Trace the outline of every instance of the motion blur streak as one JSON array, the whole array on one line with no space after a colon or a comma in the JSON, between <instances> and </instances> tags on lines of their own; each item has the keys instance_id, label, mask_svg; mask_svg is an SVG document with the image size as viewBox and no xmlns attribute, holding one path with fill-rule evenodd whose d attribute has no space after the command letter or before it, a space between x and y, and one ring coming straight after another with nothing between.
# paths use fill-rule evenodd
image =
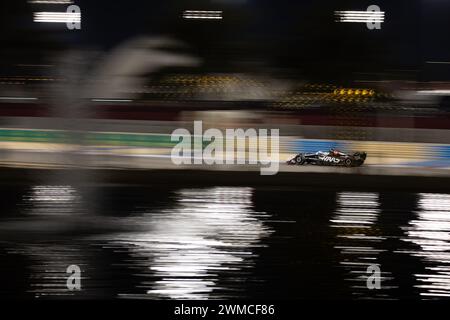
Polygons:
<instances>
[{"instance_id":1,"label":"motion blur streak","mask_svg":"<svg viewBox=\"0 0 450 320\"><path fill-rule=\"evenodd\" d=\"M383 251L381 243L385 238L381 235L378 235L374 225L377 221L380 213L379 193L343 192L337 194L337 208L334 216L331 222L331 227L337 228L337 238L335 248L341 250L342 260L340 263L347 273L346 280L352 288L355 298L385 298L387 294L382 291L372 292L367 290L366 283L367 275L366 271L369 265L376 264L381 264L377 256ZM382 287L386 287L386 282L389 278L389 273L382 269L382 274L381 281Z\"/></svg>"},{"instance_id":2,"label":"motion blur streak","mask_svg":"<svg viewBox=\"0 0 450 320\"><path fill-rule=\"evenodd\" d=\"M183 18L188 19L222 19L222 11L200 10L185 10L183 14Z\"/></svg>"},{"instance_id":3,"label":"motion blur streak","mask_svg":"<svg viewBox=\"0 0 450 320\"><path fill-rule=\"evenodd\" d=\"M29 260L31 277L27 279L29 288L28 292L32 294L36 298L49 296L54 298L59 296L68 297L76 295L76 292L67 291L66 281L68 276L66 272L67 267L75 262L83 270L87 271L88 262L86 258L86 254L83 250L83 246L76 244L65 243L60 245L50 241L39 243L18 244L12 249L8 249L7 253L12 256L15 255L27 256ZM85 276L81 281L87 281L89 277Z\"/></svg>"},{"instance_id":4,"label":"motion blur streak","mask_svg":"<svg viewBox=\"0 0 450 320\"><path fill-rule=\"evenodd\" d=\"M23 200L31 205L28 214L42 217L42 226L51 221L46 220L46 216L58 216L62 219L67 218L71 221L70 219L77 216L81 213L80 209L81 198L76 189L70 186L54 185L40 185L32 187L29 194L24 195ZM51 230L51 225L49 224L46 226Z\"/></svg>"},{"instance_id":5,"label":"motion blur streak","mask_svg":"<svg viewBox=\"0 0 450 320\"><path fill-rule=\"evenodd\" d=\"M427 299L450 296L450 89L450 41L446 41L445 30L450 30L450 0L309 1L197 0L10 0L0 2L0 275L0 297L189 299L245 298L254 299ZM224 162L177 163L176 142L170 138L176 129L185 129L179 139L189 136L191 148L184 149L195 160L230 159ZM228 145L226 130L277 133L272 145L242 136ZM69 264L80 267L82 290L74 292L65 287ZM381 269L381 289L366 288L367 267L375 265ZM328 165L355 153L367 156L361 167L359 159L346 158L346 167ZM301 153L325 155L316 165L304 163ZM276 174L262 177L266 151ZM194 125L201 122L203 131L196 134ZM257 153L259 166L250 161Z\"/></svg>"},{"instance_id":6,"label":"motion blur streak","mask_svg":"<svg viewBox=\"0 0 450 320\"><path fill-rule=\"evenodd\" d=\"M449 214L450 210L450 194L433 194L421 193L419 196L417 216L405 229L408 237L403 240L416 244L418 246L417 250L411 251L409 253L424 260L426 267L425 272L419 274L415 274L417 281L416 287L420 288L421 295L427 297L438 297L445 296L450 297L450 218Z\"/></svg>"},{"instance_id":7,"label":"motion blur streak","mask_svg":"<svg viewBox=\"0 0 450 320\"><path fill-rule=\"evenodd\" d=\"M28 0L29 3L42 4L70 4L74 2L70 0L69 0Z\"/></svg>"},{"instance_id":8,"label":"motion blur streak","mask_svg":"<svg viewBox=\"0 0 450 320\"><path fill-rule=\"evenodd\" d=\"M250 297L291 298L329 297L335 299L413 299L442 297L449 294L449 224L450 194L386 192L317 191L260 187L185 187L153 188L123 185L95 187L55 184L37 184L24 187L0 187L8 201L3 201L0 222L0 272L5 275L0 291L0 297L132 298L155 299L178 298L199 298L210 299ZM77 264L82 271L81 291L68 291L65 287L67 265ZM381 268L381 290L366 289L367 267L374 264Z\"/></svg>"},{"instance_id":9,"label":"motion blur streak","mask_svg":"<svg viewBox=\"0 0 450 320\"><path fill-rule=\"evenodd\" d=\"M217 286L219 272L229 273L233 274L244 268L249 271L257 257L253 252L253 248L263 244L259 243L272 232L261 220L268 217L265 213L252 211L251 197L253 192L251 188L233 188L218 187L210 189L183 189L176 196L177 204L173 210L152 213L152 220L147 222L143 216L141 221L149 231L144 232L120 234L116 235L114 243L132 247L133 255L146 258L148 268L153 271L158 279L152 286L144 283L140 286L150 286L147 293L148 297L184 299L206 299ZM231 296L238 293L228 292Z\"/></svg>"},{"instance_id":10,"label":"motion blur streak","mask_svg":"<svg viewBox=\"0 0 450 320\"><path fill-rule=\"evenodd\" d=\"M372 22L384 22L384 17L385 13L381 11L377 12L369 11L335 11L335 14L338 22L359 22L363 23Z\"/></svg>"},{"instance_id":11,"label":"motion blur streak","mask_svg":"<svg viewBox=\"0 0 450 320\"><path fill-rule=\"evenodd\" d=\"M79 13L56 12L55 12L36 12L35 14L34 12L34 17L33 21L36 22L41 22L62 23L73 23L71 22L77 23L81 22L81 14Z\"/></svg>"}]
</instances>

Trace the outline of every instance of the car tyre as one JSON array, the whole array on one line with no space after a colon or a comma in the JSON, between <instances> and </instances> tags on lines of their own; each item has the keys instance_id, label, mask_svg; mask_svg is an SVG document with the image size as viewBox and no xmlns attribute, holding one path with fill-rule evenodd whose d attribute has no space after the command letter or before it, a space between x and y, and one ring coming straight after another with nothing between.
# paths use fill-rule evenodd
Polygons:
<instances>
[{"instance_id":1,"label":"car tyre","mask_svg":"<svg viewBox=\"0 0 450 320\"><path fill-rule=\"evenodd\" d=\"M303 165L305 162L305 160L303 156L299 155L295 158L295 162L299 165Z\"/></svg>"},{"instance_id":2,"label":"car tyre","mask_svg":"<svg viewBox=\"0 0 450 320\"><path fill-rule=\"evenodd\" d=\"M344 163L346 167L351 167L353 166L353 162L351 158L348 158L344 160Z\"/></svg>"}]
</instances>

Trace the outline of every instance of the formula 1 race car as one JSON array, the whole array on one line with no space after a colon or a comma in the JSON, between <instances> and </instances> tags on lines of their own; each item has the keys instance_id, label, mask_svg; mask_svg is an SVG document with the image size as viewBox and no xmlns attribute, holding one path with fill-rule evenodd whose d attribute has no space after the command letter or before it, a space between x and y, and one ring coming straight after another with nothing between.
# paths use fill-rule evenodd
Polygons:
<instances>
[{"instance_id":1,"label":"formula 1 race car","mask_svg":"<svg viewBox=\"0 0 450 320\"><path fill-rule=\"evenodd\" d=\"M363 164L367 156L366 152L356 152L352 155L343 153L337 150L332 149L327 152L322 151L318 151L314 153L302 153L298 154L293 158L287 161L287 164L292 165L301 165L305 164L329 166L343 166L350 167L359 166Z\"/></svg>"}]
</instances>

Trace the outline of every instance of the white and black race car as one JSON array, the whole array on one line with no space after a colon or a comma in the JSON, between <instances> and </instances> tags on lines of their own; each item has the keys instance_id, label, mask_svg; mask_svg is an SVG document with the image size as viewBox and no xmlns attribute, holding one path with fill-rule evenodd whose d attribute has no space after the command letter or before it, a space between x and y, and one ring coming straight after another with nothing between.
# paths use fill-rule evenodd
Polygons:
<instances>
[{"instance_id":1,"label":"white and black race car","mask_svg":"<svg viewBox=\"0 0 450 320\"><path fill-rule=\"evenodd\" d=\"M302 165L306 164L327 166L341 166L352 167L359 166L363 164L367 156L366 152L356 152L352 154L348 154L341 152L337 150L332 149L327 152L322 151L318 151L314 153L302 153L298 154L293 158L287 161L287 164L292 165Z\"/></svg>"}]
</instances>

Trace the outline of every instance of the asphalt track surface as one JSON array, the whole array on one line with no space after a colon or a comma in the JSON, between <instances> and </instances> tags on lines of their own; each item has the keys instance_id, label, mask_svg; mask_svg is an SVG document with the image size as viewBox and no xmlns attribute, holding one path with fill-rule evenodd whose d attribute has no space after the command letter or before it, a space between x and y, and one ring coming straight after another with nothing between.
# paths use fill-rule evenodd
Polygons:
<instances>
[{"instance_id":1,"label":"asphalt track surface","mask_svg":"<svg viewBox=\"0 0 450 320\"><path fill-rule=\"evenodd\" d=\"M444 192L449 190L450 177L438 175L415 175L413 171L408 174L402 169L400 174L398 169L389 171L385 170L378 174L380 168L312 168L308 167L294 168L287 168L283 166L278 174L269 176L260 175L259 171L254 171L187 169L139 169L127 170L107 168L93 169L67 168L63 169L47 168L30 168L4 167L0 168L1 184L5 185L25 184L86 185L127 185L160 186L176 185L181 186L245 186L276 187L281 190L285 187L290 188L300 188L325 190L334 189L357 190L398 190L424 192Z\"/></svg>"}]
</instances>

